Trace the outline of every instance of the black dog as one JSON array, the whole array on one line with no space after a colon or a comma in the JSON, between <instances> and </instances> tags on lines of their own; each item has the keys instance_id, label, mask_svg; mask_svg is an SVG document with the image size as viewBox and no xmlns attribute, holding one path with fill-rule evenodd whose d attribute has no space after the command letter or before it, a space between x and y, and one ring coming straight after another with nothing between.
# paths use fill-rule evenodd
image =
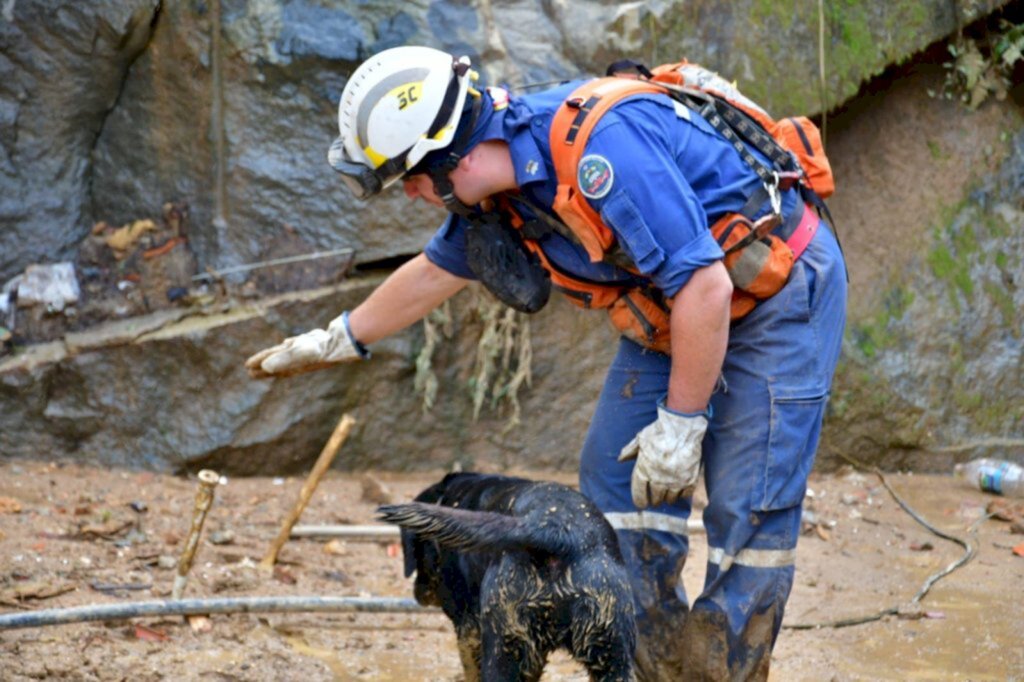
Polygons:
<instances>
[{"instance_id":1,"label":"black dog","mask_svg":"<svg viewBox=\"0 0 1024 682\"><path fill-rule=\"evenodd\" d=\"M493 475L456 472L422 492L413 503L379 507L382 520L401 525L406 577L416 572L414 592L419 604L440 606L454 624L467 681L539 680L549 653L562 646L587 668L592 680L613 681L633 680L633 658L636 639L631 589L614 532L595 505L579 493L561 485Z\"/></svg>"}]
</instances>

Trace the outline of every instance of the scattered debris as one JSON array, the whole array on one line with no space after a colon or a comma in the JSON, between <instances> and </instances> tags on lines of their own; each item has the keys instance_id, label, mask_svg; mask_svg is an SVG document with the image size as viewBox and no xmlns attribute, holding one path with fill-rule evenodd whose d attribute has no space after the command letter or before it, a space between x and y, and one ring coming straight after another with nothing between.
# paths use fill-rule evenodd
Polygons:
<instances>
[{"instance_id":1,"label":"scattered debris","mask_svg":"<svg viewBox=\"0 0 1024 682\"><path fill-rule=\"evenodd\" d=\"M81 538L99 538L111 540L134 525L132 520L123 520L111 519L99 525L85 525L80 527L77 532L76 537Z\"/></svg>"},{"instance_id":2,"label":"scattered debris","mask_svg":"<svg viewBox=\"0 0 1024 682\"><path fill-rule=\"evenodd\" d=\"M25 600L42 600L52 598L76 590L76 586L68 583L56 584L43 581L35 581L19 584L0 591L0 604L11 607L20 607Z\"/></svg>"},{"instance_id":3,"label":"scattered debris","mask_svg":"<svg viewBox=\"0 0 1024 682\"><path fill-rule=\"evenodd\" d=\"M17 288L17 308L30 308L36 306L44 306L47 314L61 313L78 302L81 294L75 272L75 265L70 262L59 262L61 263L28 265Z\"/></svg>"},{"instance_id":4,"label":"scattered debris","mask_svg":"<svg viewBox=\"0 0 1024 682\"><path fill-rule=\"evenodd\" d=\"M235 533L229 529L212 531L209 537L210 543L216 545L229 545L234 543L236 538Z\"/></svg>"},{"instance_id":5,"label":"scattered debris","mask_svg":"<svg viewBox=\"0 0 1024 682\"><path fill-rule=\"evenodd\" d=\"M121 584L109 583L92 582L88 585L95 591L105 593L115 593L123 591L137 591L148 590L153 587L152 583L119 583Z\"/></svg>"},{"instance_id":6,"label":"scattered debris","mask_svg":"<svg viewBox=\"0 0 1024 682\"><path fill-rule=\"evenodd\" d=\"M152 220L145 219L132 222L116 229L112 229L104 223L100 223L94 226L93 235L104 235L103 239L107 246L111 249L118 260L124 259L128 254L129 250L146 234L158 230L156 225Z\"/></svg>"},{"instance_id":7,"label":"scattered debris","mask_svg":"<svg viewBox=\"0 0 1024 682\"><path fill-rule=\"evenodd\" d=\"M905 620L917 620L922 618L926 615L923 606L917 602L909 602L898 606L896 612L897 618Z\"/></svg>"},{"instance_id":8,"label":"scattered debris","mask_svg":"<svg viewBox=\"0 0 1024 682\"><path fill-rule=\"evenodd\" d=\"M187 620L193 633L199 634L212 631L213 627L211 619L206 616L188 616Z\"/></svg>"},{"instance_id":9,"label":"scattered debris","mask_svg":"<svg viewBox=\"0 0 1024 682\"><path fill-rule=\"evenodd\" d=\"M346 542L334 539L327 542L324 546L324 552L337 556L345 556L349 554Z\"/></svg>"},{"instance_id":10,"label":"scattered debris","mask_svg":"<svg viewBox=\"0 0 1024 682\"><path fill-rule=\"evenodd\" d=\"M999 498L990 501L986 507L986 512L994 518L1002 521L1015 522L1019 522L1024 521L1024 502L1014 501L1004 498Z\"/></svg>"},{"instance_id":11,"label":"scattered debris","mask_svg":"<svg viewBox=\"0 0 1024 682\"><path fill-rule=\"evenodd\" d=\"M934 547L931 542L927 542L919 543L915 542L910 544L909 548L913 551L932 551Z\"/></svg>"},{"instance_id":12,"label":"scattered debris","mask_svg":"<svg viewBox=\"0 0 1024 682\"><path fill-rule=\"evenodd\" d=\"M361 478L361 501L376 504L389 504L393 502L393 497L391 492L385 485L372 475L368 474L364 474Z\"/></svg>"},{"instance_id":13,"label":"scattered debris","mask_svg":"<svg viewBox=\"0 0 1024 682\"><path fill-rule=\"evenodd\" d=\"M352 578L346 573L340 570L329 570L322 573L323 577L329 580L343 584L345 586L351 586L355 584Z\"/></svg>"},{"instance_id":14,"label":"scattered debris","mask_svg":"<svg viewBox=\"0 0 1024 682\"><path fill-rule=\"evenodd\" d=\"M273 578L277 581L287 585L294 585L298 583L297 579L292 572L280 564L275 564L272 572Z\"/></svg>"},{"instance_id":15,"label":"scattered debris","mask_svg":"<svg viewBox=\"0 0 1024 682\"><path fill-rule=\"evenodd\" d=\"M169 635L162 631L158 630L139 624L134 624L133 628L134 636L140 640L154 642L165 642L170 639Z\"/></svg>"},{"instance_id":16,"label":"scattered debris","mask_svg":"<svg viewBox=\"0 0 1024 682\"><path fill-rule=\"evenodd\" d=\"M22 504L17 500L10 497L0 497L0 514L16 514L22 512Z\"/></svg>"}]
</instances>

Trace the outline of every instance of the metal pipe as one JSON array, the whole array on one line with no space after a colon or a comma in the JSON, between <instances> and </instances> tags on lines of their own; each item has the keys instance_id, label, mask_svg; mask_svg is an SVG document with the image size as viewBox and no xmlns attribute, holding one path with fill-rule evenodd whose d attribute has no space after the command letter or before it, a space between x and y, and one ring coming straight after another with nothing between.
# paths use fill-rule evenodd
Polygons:
<instances>
[{"instance_id":1,"label":"metal pipe","mask_svg":"<svg viewBox=\"0 0 1024 682\"><path fill-rule=\"evenodd\" d=\"M338 538L351 541L375 542L396 541L400 538L400 527L387 525L297 525L292 528L290 538L308 538L323 537ZM701 518L689 518L687 522L687 529L689 534L702 534L706 531Z\"/></svg>"},{"instance_id":2,"label":"metal pipe","mask_svg":"<svg viewBox=\"0 0 1024 682\"><path fill-rule=\"evenodd\" d=\"M197 548L207 513L212 505L215 489L219 481L219 475L211 470L203 470L198 473L199 483L195 498L192 521L188 537L178 562L177 571L172 590L172 599L180 599L184 591Z\"/></svg>"},{"instance_id":3,"label":"metal pipe","mask_svg":"<svg viewBox=\"0 0 1024 682\"><path fill-rule=\"evenodd\" d=\"M212 269L207 272L194 275L191 279L195 281L206 279L218 279L228 274L233 274L268 267L330 257L343 256L352 256L356 252L350 247L279 258L230 267L217 270Z\"/></svg>"},{"instance_id":4,"label":"metal pipe","mask_svg":"<svg viewBox=\"0 0 1024 682\"><path fill-rule=\"evenodd\" d=\"M304 510L324 474L330 466L335 456L355 423L355 419L348 414L344 414L336 426L302 488L297 501L293 508L282 524L280 531L268 551L259 564L264 570L271 570L276 562L279 551L287 541L291 531Z\"/></svg>"},{"instance_id":5,"label":"metal pipe","mask_svg":"<svg viewBox=\"0 0 1024 682\"><path fill-rule=\"evenodd\" d=\"M216 613L279 613L324 612L399 613L418 613L429 614L440 613L440 609L421 606L409 598L363 597L313 597L305 596L283 597L278 596L202 599L158 600L109 604L97 604L60 609L50 609L27 612L0 614L0 630L25 628L93 621L103 621L142 617L178 615L206 615Z\"/></svg>"},{"instance_id":6,"label":"metal pipe","mask_svg":"<svg viewBox=\"0 0 1024 682\"><path fill-rule=\"evenodd\" d=\"M340 538L346 540L370 542L397 541L400 537L400 528L392 525L305 525L292 528L290 536L294 538L313 537L325 537Z\"/></svg>"}]
</instances>

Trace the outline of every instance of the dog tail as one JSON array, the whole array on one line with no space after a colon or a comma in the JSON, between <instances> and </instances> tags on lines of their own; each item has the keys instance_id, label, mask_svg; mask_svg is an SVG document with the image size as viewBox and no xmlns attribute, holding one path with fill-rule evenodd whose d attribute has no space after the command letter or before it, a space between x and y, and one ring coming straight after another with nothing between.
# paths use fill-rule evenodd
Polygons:
<instances>
[{"instance_id":1,"label":"dog tail","mask_svg":"<svg viewBox=\"0 0 1024 682\"><path fill-rule=\"evenodd\" d=\"M420 502L413 502L408 504L385 505L378 508L379 518L413 532L423 539L433 540L448 548L470 551L502 551L516 549L536 550L563 557L571 550L571 539L558 534L531 527L521 519L494 512L466 510Z\"/></svg>"}]
</instances>

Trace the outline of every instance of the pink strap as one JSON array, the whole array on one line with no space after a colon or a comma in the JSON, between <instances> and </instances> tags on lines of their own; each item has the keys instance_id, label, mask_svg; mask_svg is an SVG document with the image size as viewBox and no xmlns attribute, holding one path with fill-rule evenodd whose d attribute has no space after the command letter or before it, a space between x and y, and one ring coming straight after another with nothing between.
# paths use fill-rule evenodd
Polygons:
<instances>
[{"instance_id":1,"label":"pink strap","mask_svg":"<svg viewBox=\"0 0 1024 682\"><path fill-rule=\"evenodd\" d=\"M786 242L787 246L791 249L794 255L794 260L800 257L816 233L820 223L820 218L812 208L805 203L803 206L803 213L800 221L792 234Z\"/></svg>"}]
</instances>

